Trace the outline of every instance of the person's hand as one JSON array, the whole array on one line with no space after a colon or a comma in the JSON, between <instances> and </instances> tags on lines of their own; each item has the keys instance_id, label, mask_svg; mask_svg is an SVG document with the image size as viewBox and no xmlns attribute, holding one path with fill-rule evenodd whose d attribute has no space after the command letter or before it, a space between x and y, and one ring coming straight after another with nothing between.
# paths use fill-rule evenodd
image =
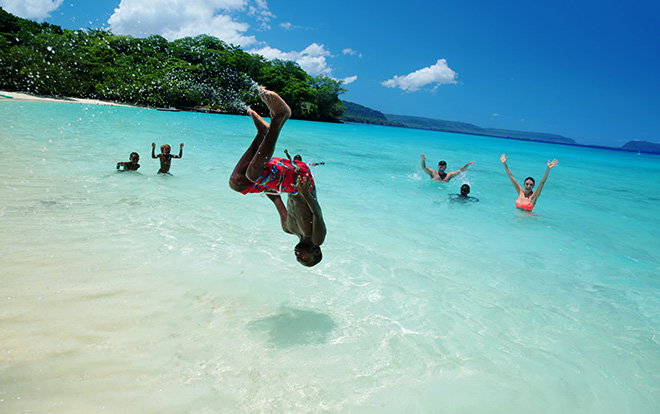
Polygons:
<instances>
[{"instance_id":1,"label":"person's hand","mask_svg":"<svg viewBox=\"0 0 660 414\"><path fill-rule=\"evenodd\" d=\"M507 164L506 163L508 159L505 154L502 154L500 159L503 164Z\"/></svg>"},{"instance_id":2,"label":"person's hand","mask_svg":"<svg viewBox=\"0 0 660 414\"><path fill-rule=\"evenodd\" d=\"M425 161L427 157L423 154L420 155L420 156L423 161Z\"/></svg>"},{"instance_id":3,"label":"person's hand","mask_svg":"<svg viewBox=\"0 0 660 414\"><path fill-rule=\"evenodd\" d=\"M309 191L311 187L312 180L310 175L305 175L307 176L302 177L299 182L298 184L292 184L292 187L302 194L309 194Z\"/></svg>"},{"instance_id":4,"label":"person's hand","mask_svg":"<svg viewBox=\"0 0 660 414\"><path fill-rule=\"evenodd\" d=\"M155 143L152 143L152 148L155 149L156 145Z\"/></svg>"},{"instance_id":5,"label":"person's hand","mask_svg":"<svg viewBox=\"0 0 660 414\"><path fill-rule=\"evenodd\" d=\"M552 161L548 161L547 167L548 169L552 169L554 167L558 165L558 161L559 160L555 159Z\"/></svg>"},{"instance_id":6,"label":"person's hand","mask_svg":"<svg viewBox=\"0 0 660 414\"><path fill-rule=\"evenodd\" d=\"M467 166L474 164L474 161L472 161L468 163Z\"/></svg>"},{"instance_id":7,"label":"person's hand","mask_svg":"<svg viewBox=\"0 0 660 414\"><path fill-rule=\"evenodd\" d=\"M184 143L181 143L180 146L180 148L183 148L184 147Z\"/></svg>"}]
</instances>

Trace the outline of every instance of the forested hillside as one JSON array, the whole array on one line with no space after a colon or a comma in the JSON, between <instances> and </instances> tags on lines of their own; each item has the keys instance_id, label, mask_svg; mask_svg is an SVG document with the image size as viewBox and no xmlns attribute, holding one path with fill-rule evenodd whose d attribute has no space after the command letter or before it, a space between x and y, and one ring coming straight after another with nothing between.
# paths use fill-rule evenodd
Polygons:
<instances>
[{"instance_id":1,"label":"forested hillside","mask_svg":"<svg viewBox=\"0 0 660 414\"><path fill-rule=\"evenodd\" d=\"M233 112L242 112L247 105L267 110L256 94L256 84L278 92L291 106L294 118L335 122L345 109L338 96L345 92L340 82L323 76L313 77L304 72L296 63L288 61L269 61L260 56L247 53L214 37L203 35L170 41L156 35L145 38L115 35L106 30L67 30L57 26L19 18L0 9L0 89L52 96L64 96L99 99L155 107L205 108Z\"/></svg>"},{"instance_id":2,"label":"forested hillside","mask_svg":"<svg viewBox=\"0 0 660 414\"><path fill-rule=\"evenodd\" d=\"M389 121L385 115L381 112L352 102L343 101L345 108L344 112L340 118L343 121L348 122L365 123L381 125L396 126L405 126L402 124Z\"/></svg>"}]
</instances>

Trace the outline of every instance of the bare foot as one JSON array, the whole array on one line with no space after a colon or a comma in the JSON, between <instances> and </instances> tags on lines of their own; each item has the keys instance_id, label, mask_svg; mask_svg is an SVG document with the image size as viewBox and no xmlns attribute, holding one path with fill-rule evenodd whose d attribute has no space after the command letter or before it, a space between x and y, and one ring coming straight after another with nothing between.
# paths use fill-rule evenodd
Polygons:
<instances>
[{"instance_id":1,"label":"bare foot","mask_svg":"<svg viewBox=\"0 0 660 414\"><path fill-rule=\"evenodd\" d=\"M247 112L249 116L250 115L257 129L259 134L263 134L265 136L268 132L270 125L259 115L253 110L248 108Z\"/></svg>"},{"instance_id":2,"label":"bare foot","mask_svg":"<svg viewBox=\"0 0 660 414\"><path fill-rule=\"evenodd\" d=\"M268 107L270 111L271 119L275 119L277 117L282 117L282 123L288 119L291 115L291 110L284 100L276 93L265 89L263 89L260 95L262 100Z\"/></svg>"}]
</instances>

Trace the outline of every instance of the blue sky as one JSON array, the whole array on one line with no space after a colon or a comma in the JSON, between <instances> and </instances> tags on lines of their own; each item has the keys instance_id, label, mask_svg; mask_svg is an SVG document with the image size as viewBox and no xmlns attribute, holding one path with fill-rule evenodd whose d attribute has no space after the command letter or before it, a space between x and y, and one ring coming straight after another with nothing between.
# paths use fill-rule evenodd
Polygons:
<instances>
[{"instance_id":1,"label":"blue sky","mask_svg":"<svg viewBox=\"0 0 660 414\"><path fill-rule=\"evenodd\" d=\"M338 0L328 3L291 0L0 0L0 7L19 16L58 25L68 29L105 28L115 33L142 37L157 33L171 40L206 33L265 56L297 61L308 73L344 80L347 91L341 98L387 113L419 116L472 123L479 126L552 133L568 136L583 144L619 146L632 139L660 143L660 52L660 1L562 0L543 2L524 0L480 1L476 0L383 2Z\"/></svg>"}]
</instances>

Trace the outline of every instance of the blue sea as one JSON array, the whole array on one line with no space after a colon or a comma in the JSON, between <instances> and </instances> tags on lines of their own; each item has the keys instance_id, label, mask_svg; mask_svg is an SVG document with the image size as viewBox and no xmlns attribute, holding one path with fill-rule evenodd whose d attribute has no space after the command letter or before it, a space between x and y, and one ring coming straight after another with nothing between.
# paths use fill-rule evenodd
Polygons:
<instances>
[{"instance_id":1,"label":"blue sea","mask_svg":"<svg viewBox=\"0 0 660 414\"><path fill-rule=\"evenodd\" d=\"M312 169L328 230L322 263L311 269L297 264L292 250L298 239L282 232L276 210L266 196L237 194L228 188L228 175L256 133L250 117L94 105L0 100L0 413L25 413L658 413L660 402L660 156L361 124L328 124L289 120L283 129L275 155L300 154L306 162L326 162ZM558 158L532 215L514 208L517 195L500 162L502 152L519 183L528 175L540 180L550 159ZM451 172L474 160L475 164L449 183L432 182L419 166L422 152L433 169L442 158ZM171 177L156 174L160 164L150 156L152 142L172 145L174 155L183 141L183 158L172 160ZM141 155L139 172L117 172L114 166L135 151ZM479 202L461 203L452 199L466 182Z\"/></svg>"}]
</instances>

